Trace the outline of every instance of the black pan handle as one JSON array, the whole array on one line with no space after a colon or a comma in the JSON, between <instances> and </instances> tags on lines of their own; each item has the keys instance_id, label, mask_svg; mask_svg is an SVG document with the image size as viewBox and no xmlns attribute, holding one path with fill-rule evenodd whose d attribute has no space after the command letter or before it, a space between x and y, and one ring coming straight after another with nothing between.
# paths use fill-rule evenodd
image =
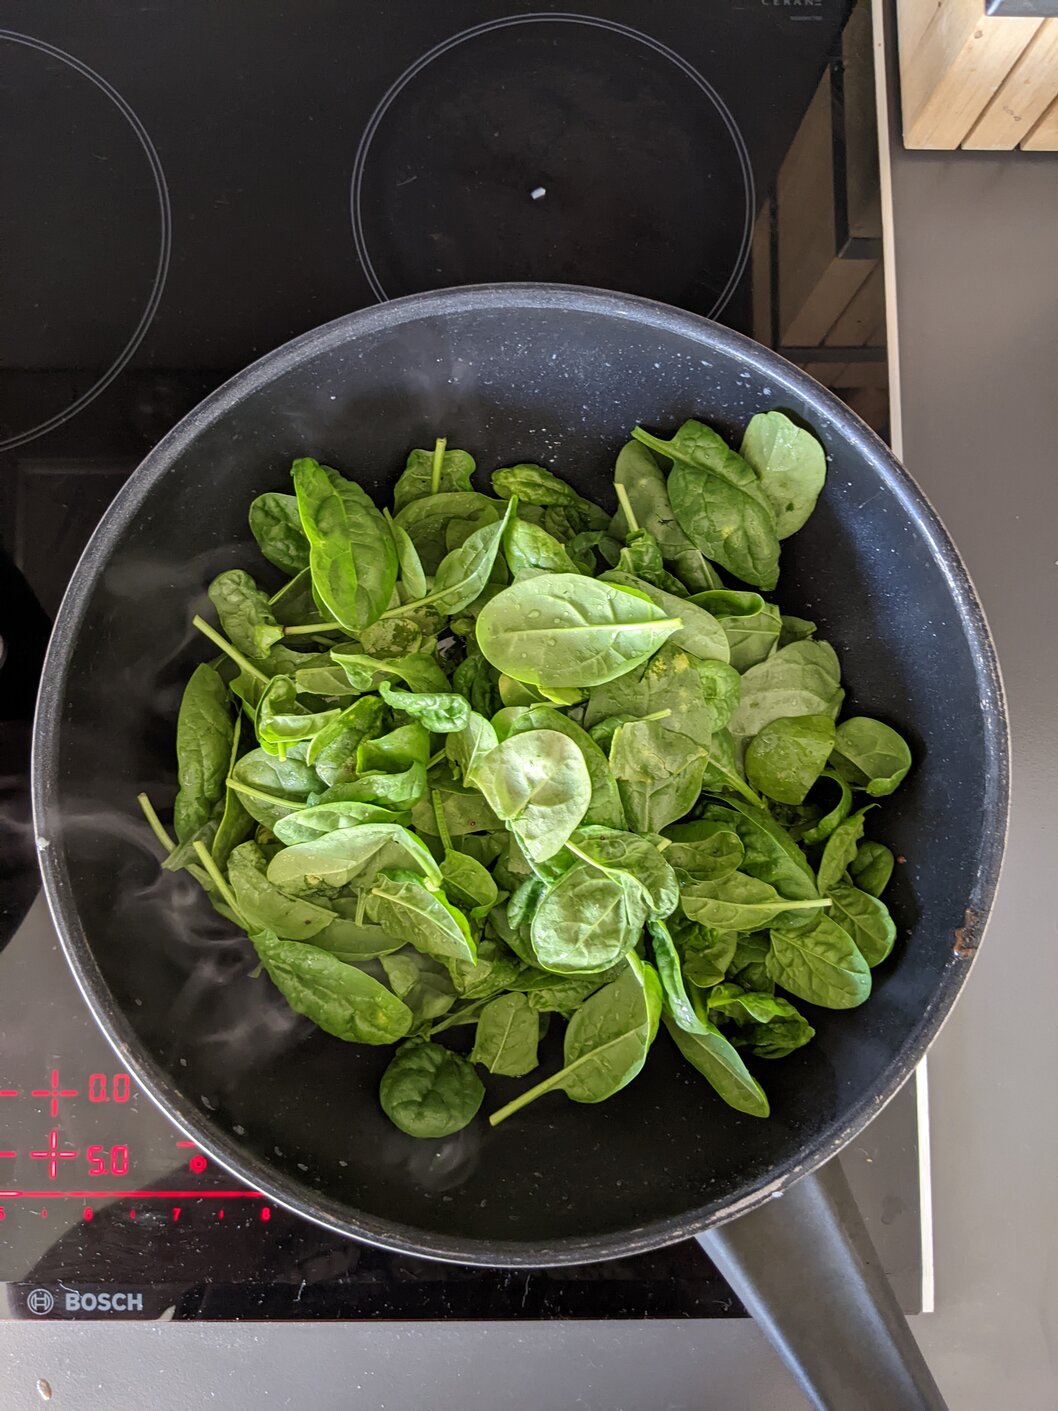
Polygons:
<instances>
[{"instance_id":1,"label":"black pan handle","mask_svg":"<svg viewBox=\"0 0 1058 1411\"><path fill-rule=\"evenodd\" d=\"M885 1277L846 1178L836 1159L795 1183L778 1198L699 1237L701 1246L762 1328L816 1411L947 1411L945 1403Z\"/></svg>"}]
</instances>

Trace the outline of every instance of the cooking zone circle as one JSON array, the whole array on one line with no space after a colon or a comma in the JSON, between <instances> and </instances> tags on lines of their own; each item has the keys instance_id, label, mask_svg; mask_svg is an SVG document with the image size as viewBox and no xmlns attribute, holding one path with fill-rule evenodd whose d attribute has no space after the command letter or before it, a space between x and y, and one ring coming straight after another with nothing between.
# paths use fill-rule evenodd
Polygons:
<instances>
[{"instance_id":1,"label":"cooking zone circle","mask_svg":"<svg viewBox=\"0 0 1058 1411\"><path fill-rule=\"evenodd\" d=\"M378 300L436 288L506 280L561 281L636 292L713 317L723 310L743 274L749 254L755 203L753 175L745 143L730 112L712 85L680 55L647 34L613 21L565 12L503 17L459 32L424 54L393 82L370 117L356 153L351 186L351 218L356 251Z\"/></svg>"},{"instance_id":2,"label":"cooking zone circle","mask_svg":"<svg viewBox=\"0 0 1058 1411\"><path fill-rule=\"evenodd\" d=\"M170 198L157 152L139 118L113 86L80 59L31 36L0 29L0 129L3 133L4 212L0 217L0 364L5 374L0 395L0 451L18 446L59 426L81 411L113 381L135 353L159 305L169 264L171 237ZM71 228L70 211L77 211L76 228Z\"/></svg>"}]
</instances>

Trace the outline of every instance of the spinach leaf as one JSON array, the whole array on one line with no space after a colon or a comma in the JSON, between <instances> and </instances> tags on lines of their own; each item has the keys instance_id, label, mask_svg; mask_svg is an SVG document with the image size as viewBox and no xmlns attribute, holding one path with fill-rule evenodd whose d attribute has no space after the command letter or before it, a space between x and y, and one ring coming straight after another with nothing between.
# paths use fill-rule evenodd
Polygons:
<instances>
[{"instance_id":1,"label":"spinach leaf","mask_svg":"<svg viewBox=\"0 0 1058 1411\"><path fill-rule=\"evenodd\" d=\"M307 942L284 940L264 930L250 936L266 973L294 1011L304 1015L327 1033L346 1041L371 1045L392 1044L406 1035L414 1019L409 1008L378 981L356 967L344 963L331 954Z\"/></svg>"},{"instance_id":2,"label":"spinach leaf","mask_svg":"<svg viewBox=\"0 0 1058 1411\"><path fill-rule=\"evenodd\" d=\"M746 853L738 833L721 822L700 820L684 824L670 825L664 832L670 844L665 848L663 856L670 866L694 880L719 880L739 869Z\"/></svg>"},{"instance_id":3,"label":"spinach leaf","mask_svg":"<svg viewBox=\"0 0 1058 1411\"><path fill-rule=\"evenodd\" d=\"M308 742L305 761L314 767L327 785L333 785L349 781L355 773L358 750L364 741L378 733L383 717L383 704L376 696L362 697L346 708Z\"/></svg>"},{"instance_id":4,"label":"spinach leaf","mask_svg":"<svg viewBox=\"0 0 1058 1411\"><path fill-rule=\"evenodd\" d=\"M757 593L719 589L701 592L693 596L691 601L714 616L727 638L731 665L741 673L768 658L776 648L780 634L780 616L777 606L768 603Z\"/></svg>"},{"instance_id":5,"label":"spinach leaf","mask_svg":"<svg viewBox=\"0 0 1058 1411\"><path fill-rule=\"evenodd\" d=\"M381 698L392 708L411 716L431 732L446 734L464 730L468 725L471 713L469 702L459 693L437 692L409 692L392 687L384 679L380 686Z\"/></svg>"},{"instance_id":6,"label":"spinach leaf","mask_svg":"<svg viewBox=\"0 0 1058 1411\"><path fill-rule=\"evenodd\" d=\"M376 873L367 901L367 915L388 934L409 943L424 954L472 962L476 955L476 948L465 916L448 902L441 890L430 890L420 876L400 867Z\"/></svg>"},{"instance_id":7,"label":"spinach leaf","mask_svg":"<svg viewBox=\"0 0 1058 1411\"><path fill-rule=\"evenodd\" d=\"M448 735L445 742L445 754L456 766L464 782L468 784L472 783L478 767L485 758L499 743L496 732L488 719L471 709L466 725L458 731Z\"/></svg>"},{"instance_id":8,"label":"spinach leaf","mask_svg":"<svg viewBox=\"0 0 1058 1411\"><path fill-rule=\"evenodd\" d=\"M670 504L664 476L652 452L633 438L618 453L613 482L624 489L638 525L654 537L664 560L675 574L693 592L720 585L715 571L681 529ZM623 509L619 509L612 523L612 533L622 540L631 527Z\"/></svg>"},{"instance_id":9,"label":"spinach leaf","mask_svg":"<svg viewBox=\"0 0 1058 1411\"><path fill-rule=\"evenodd\" d=\"M573 520L580 527L602 530L608 527L609 518L596 506L579 495L569 484L540 465L523 463L493 472L491 480L495 493L503 499L516 498L528 506L558 507L571 513Z\"/></svg>"},{"instance_id":10,"label":"spinach leaf","mask_svg":"<svg viewBox=\"0 0 1058 1411\"><path fill-rule=\"evenodd\" d=\"M379 1100L383 1110L396 1127L410 1136L436 1140L451 1135L467 1126L477 1114L484 1097L484 1087L470 1063L462 1056L434 1043L413 1041L402 1046L386 1069L380 1084Z\"/></svg>"},{"instance_id":11,"label":"spinach leaf","mask_svg":"<svg viewBox=\"0 0 1058 1411\"><path fill-rule=\"evenodd\" d=\"M267 657L271 648L283 639L283 631L272 611L268 597L244 570L234 569L219 574L210 584L208 595L218 614L222 629L234 646L252 660L259 660Z\"/></svg>"},{"instance_id":12,"label":"spinach leaf","mask_svg":"<svg viewBox=\"0 0 1058 1411\"><path fill-rule=\"evenodd\" d=\"M402 817L392 811L373 804L354 801L332 801L305 807L277 819L271 827L276 837L283 843L289 845L312 841L339 830L352 828L365 823L400 823Z\"/></svg>"},{"instance_id":13,"label":"spinach leaf","mask_svg":"<svg viewBox=\"0 0 1058 1411\"><path fill-rule=\"evenodd\" d=\"M494 567L504 532L515 506L512 500L501 521L488 523L470 533L460 545L447 554L438 566L431 591L416 606L431 605L436 611L451 615L461 611L473 602L484 590ZM404 609L391 609L392 614L400 614Z\"/></svg>"},{"instance_id":14,"label":"spinach leaf","mask_svg":"<svg viewBox=\"0 0 1058 1411\"><path fill-rule=\"evenodd\" d=\"M591 781L583 755L575 742L555 730L536 730L509 737L488 754L474 772L474 780L494 813L508 824L531 861L546 861L560 850L583 818L591 799Z\"/></svg>"},{"instance_id":15,"label":"spinach leaf","mask_svg":"<svg viewBox=\"0 0 1058 1411\"><path fill-rule=\"evenodd\" d=\"M612 969L591 975L566 977L557 975L541 976L539 972L526 970L526 976L532 975L537 982L526 992L529 1003L533 1010L541 1015L555 1013L568 1020L581 1004L605 984L618 977Z\"/></svg>"},{"instance_id":16,"label":"spinach leaf","mask_svg":"<svg viewBox=\"0 0 1058 1411\"><path fill-rule=\"evenodd\" d=\"M540 1025L540 1017L523 993L509 993L492 1000L482 1011L478 1020L475 1042L469 1061L483 1064L491 1073L512 1077L524 1076L536 1067Z\"/></svg>"},{"instance_id":17,"label":"spinach leaf","mask_svg":"<svg viewBox=\"0 0 1058 1411\"><path fill-rule=\"evenodd\" d=\"M231 752L234 729L227 701L227 689L219 674L212 666L202 663L196 667L183 694L177 721L176 744L179 790L174 805L174 829L179 842L188 840L205 826L223 799Z\"/></svg>"},{"instance_id":18,"label":"spinach leaf","mask_svg":"<svg viewBox=\"0 0 1058 1411\"><path fill-rule=\"evenodd\" d=\"M388 678L395 678L403 682L410 690L418 692L445 692L448 688L447 678L434 657L430 654L417 652L388 659L379 659L363 654L333 650L331 656L357 690L364 693L378 690L382 682Z\"/></svg>"},{"instance_id":19,"label":"spinach leaf","mask_svg":"<svg viewBox=\"0 0 1058 1411\"><path fill-rule=\"evenodd\" d=\"M817 882L820 892L827 894L841 879L846 870L855 858L859 843L863 836L865 816L871 805L850 816L835 829L826 842L817 873Z\"/></svg>"},{"instance_id":20,"label":"spinach leaf","mask_svg":"<svg viewBox=\"0 0 1058 1411\"><path fill-rule=\"evenodd\" d=\"M560 711L548 705L533 705L512 720L506 737L530 730L546 729L564 734L577 745L584 759L591 785L591 797L583 818L584 825L599 825L609 828L624 829L625 819L617 784L611 773L606 754L583 728Z\"/></svg>"},{"instance_id":21,"label":"spinach leaf","mask_svg":"<svg viewBox=\"0 0 1058 1411\"><path fill-rule=\"evenodd\" d=\"M720 932L692 923L686 923L677 930L678 943L683 953L683 971L686 981L702 990L720 983L735 960L738 945L744 938L733 932Z\"/></svg>"},{"instance_id":22,"label":"spinach leaf","mask_svg":"<svg viewBox=\"0 0 1058 1411\"><path fill-rule=\"evenodd\" d=\"M602 971L617 963L637 945L648 912L645 893L627 873L602 871L589 863L577 862L543 895L532 913L530 932L532 962L543 969L566 975ZM515 925L516 921L512 900L508 914ZM538 888L529 888L528 896L539 897Z\"/></svg>"},{"instance_id":23,"label":"spinach leaf","mask_svg":"<svg viewBox=\"0 0 1058 1411\"><path fill-rule=\"evenodd\" d=\"M367 494L355 483L309 457L294 461L292 473L302 526L310 546L310 566L314 589L322 604L347 631L355 632L375 621L388 606L397 578L397 554L388 525Z\"/></svg>"},{"instance_id":24,"label":"spinach leaf","mask_svg":"<svg viewBox=\"0 0 1058 1411\"><path fill-rule=\"evenodd\" d=\"M226 782L220 821L210 847L211 856L217 867L223 871L233 848L245 839L252 830L254 821L245 806L238 791L232 787L230 780L239 756L242 715L235 720Z\"/></svg>"},{"instance_id":25,"label":"spinach leaf","mask_svg":"<svg viewBox=\"0 0 1058 1411\"><path fill-rule=\"evenodd\" d=\"M440 887L442 879L439 867L422 842L406 829L392 823L367 823L325 834L318 839L286 847L273 858L268 867L268 879L275 885L296 895L316 890L322 885L337 890L350 886L365 887L372 885L379 870L396 867L415 868L433 887Z\"/></svg>"},{"instance_id":26,"label":"spinach leaf","mask_svg":"<svg viewBox=\"0 0 1058 1411\"><path fill-rule=\"evenodd\" d=\"M446 829L451 837L465 839L466 834L489 833L502 829L503 825L480 793L475 789L460 786L453 782L438 779L432 783L432 793L439 795ZM412 825L421 833L438 836L434 808L430 798L423 797L412 806Z\"/></svg>"},{"instance_id":27,"label":"spinach leaf","mask_svg":"<svg viewBox=\"0 0 1058 1411\"><path fill-rule=\"evenodd\" d=\"M851 805L852 796L850 787L841 777L829 769L823 769L820 780L826 780L837 785L839 790L838 799L830 809L802 832L795 834L803 844L810 845L825 841L848 815Z\"/></svg>"},{"instance_id":28,"label":"spinach leaf","mask_svg":"<svg viewBox=\"0 0 1058 1411\"><path fill-rule=\"evenodd\" d=\"M620 569L607 570L599 581L618 585L642 594L670 619L679 618L682 625L672 635L670 644L700 659L728 663L730 651L724 630L714 617L704 608Z\"/></svg>"},{"instance_id":29,"label":"spinach leaf","mask_svg":"<svg viewBox=\"0 0 1058 1411\"><path fill-rule=\"evenodd\" d=\"M295 495L270 492L259 496L251 503L249 514L249 527L264 557L288 575L296 575L307 568L309 563L309 545L302 528Z\"/></svg>"},{"instance_id":30,"label":"spinach leaf","mask_svg":"<svg viewBox=\"0 0 1058 1411\"><path fill-rule=\"evenodd\" d=\"M610 1098L640 1073L657 1030L661 1012L661 986L654 971L631 956L623 976L594 993L577 1011L567 1027L564 1043L564 1067L490 1116L490 1124L495 1126L544 1094L561 1089L574 1101L595 1103Z\"/></svg>"},{"instance_id":31,"label":"spinach leaf","mask_svg":"<svg viewBox=\"0 0 1058 1411\"><path fill-rule=\"evenodd\" d=\"M310 740L339 718L340 712L336 707L315 712L298 701L296 684L289 676L274 676L265 688L257 708L256 725L258 740L267 752L283 754L288 745Z\"/></svg>"},{"instance_id":32,"label":"spinach leaf","mask_svg":"<svg viewBox=\"0 0 1058 1411\"><path fill-rule=\"evenodd\" d=\"M468 642L466 658L454 670L452 680L453 687L467 697L473 711L490 719L502 705L496 685L497 674L478 649L475 638Z\"/></svg>"},{"instance_id":33,"label":"spinach leaf","mask_svg":"<svg viewBox=\"0 0 1058 1411\"><path fill-rule=\"evenodd\" d=\"M665 1027L682 1055L710 1084L720 1097L735 1110L757 1117L767 1117L771 1113L768 1100L761 1086L751 1075L734 1047L714 1025L706 1023L706 1034L684 1031L666 1015Z\"/></svg>"},{"instance_id":34,"label":"spinach leaf","mask_svg":"<svg viewBox=\"0 0 1058 1411\"><path fill-rule=\"evenodd\" d=\"M831 715L814 714L777 718L766 724L750 742L746 750L745 765L748 780L759 791L777 802L794 805L802 803L823 770L833 747L835 728Z\"/></svg>"},{"instance_id":35,"label":"spinach leaf","mask_svg":"<svg viewBox=\"0 0 1058 1411\"><path fill-rule=\"evenodd\" d=\"M547 687L590 687L612 679L649 657L682 624L639 595L581 575L555 573L519 580L492 598L477 619L476 634L479 650L494 667L518 680Z\"/></svg>"},{"instance_id":36,"label":"spinach leaf","mask_svg":"<svg viewBox=\"0 0 1058 1411\"><path fill-rule=\"evenodd\" d=\"M304 806L310 796L321 788L321 779L305 760L306 746L294 745L282 759L261 749L250 751L238 760L231 772L231 787L237 790L247 811L259 823L271 828L282 818Z\"/></svg>"},{"instance_id":37,"label":"spinach leaf","mask_svg":"<svg viewBox=\"0 0 1058 1411\"><path fill-rule=\"evenodd\" d=\"M442 561L449 552L457 548L474 532L501 519L500 503L474 491L437 493L410 501L398 510L393 521L409 535L418 553L423 569L428 576L436 574Z\"/></svg>"},{"instance_id":38,"label":"spinach leaf","mask_svg":"<svg viewBox=\"0 0 1058 1411\"><path fill-rule=\"evenodd\" d=\"M666 728L665 721L644 720L622 724L615 733L610 752L610 766L617 783L625 814L632 828L640 832L658 832L685 814L700 794L707 757L707 749L688 736Z\"/></svg>"},{"instance_id":39,"label":"spinach leaf","mask_svg":"<svg viewBox=\"0 0 1058 1411\"><path fill-rule=\"evenodd\" d=\"M605 871L623 873L632 877L642 890L650 914L663 917L675 911L679 902L679 888L675 873L658 846L648 838L630 832L597 826L586 826L576 830L566 847L573 855Z\"/></svg>"},{"instance_id":40,"label":"spinach leaf","mask_svg":"<svg viewBox=\"0 0 1058 1411\"><path fill-rule=\"evenodd\" d=\"M494 936L487 934L478 941L476 961L472 962L448 959L446 963L453 986L460 997L470 1000L490 998L518 984L526 968L516 955Z\"/></svg>"},{"instance_id":41,"label":"spinach leaf","mask_svg":"<svg viewBox=\"0 0 1058 1411\"><path fill-rule=\"evenodd\" d=\"M811 868L804 855L785 831L765 811L737 798L727 797L723 802L707 806L702 813L703 820L719 823L735 832L743 843L744 855L741 870L753 877L770 884L784 897L793 900L814 899L819 895Z\"/></svg>"},{"instance_id":42,"label":"spinach leaf","mask_svg":"<svg viewBox=\"0 0 1058 1411\"><path fill-rule=\"evenodd\" d=\"M774 511L778 538L785 539L802 527L812 513L826 479L826 460L823 448L812 434L796 425L781 411L755 414L747 425L740 451L742 458L753 468Z\"/></svg>"},{"instance_id":43,"label":"spinach leaf","mask_svg":"<svg viewBox=\"0 0 1058 1411\"><path fill-rule=\"evenodd\" d=\"M433 1021L449 1012L456 1000L456 993L444 965L430 956L406 947L399 951L382 955L380 963L392 990L410 1009L417 1024Z\"/></svg>"},{"instance_id":44,"label":"spinach leaf","mask_svg":"<svg viewBox=\"0 0 1058 1411\"><path fill-rule=\"evenodd\" d=\"M474 459L467 451L456 449L446 450L446 439L440 439L432 450L414 449L408 455L405 467L394 488L394 511L401 511L408 503L439 493L468 492L472 490L471 478L476 468Z\"/></svg>"},{"instance_id":45,"label":"spinach leaf","mask_svg":"<svg viewBox=\"0 0 1058 1411\"><path fill-rule=\"evenodd\" d=\"M865 717L851 717L838 727L831 762L834 769L854 788L863 789L872 797L881 797L892 793L904 779L912 763L911 753L906 743L896 731L882 722Z\"/></svg>"},{"instance_id":46,"label":"spinach leaf","mask_svg":"<svg viewBox=\"0 0 1058 1411\"><path fill-rule=\"evenodd\" d=\"M446 893L461 907L468 910L472 919L479 920L486 916L499 899L499 890L489 870L473 857L449 847L440 866Z\"/></svg>"},{"instance_id":47,"label":"spinach leaf","mask_svg":"<svg viewBox=\"0 0 1058 1411\"><path fill-rule=\"evenodd\" d=\"M704 554L746 582L770 591L778 580L779 547L774 510L750 466L728 446L716 432L696 421L687 421L667 443L636 426L632 435L645 445L674 461L668 480L668 494L678 522L693 544Z\"/></svg>"},{"instance_id":48,"label":"spinach leaf","mask_svg":"<svg viewBox=\"0 0 1058 1411\"><path fill-rule=\"evenodd\" d=\"M783 614L781 618L781 629L778 644L780 650L794 642L806 640L813 637L817 629L817 624L813 621L796 616Z\"/></svg>"},{"instance_id":49,"label":"spinach leaf","mask_svg":"<svg viewBox=\"0 0 1058 1411\"><path fill-rule=\"evenodd\" d=\"M707 1036L711 1028L704 1016L698 1013L687 993L679 955L668 928L660 918L652 918L648 922L653 954L663 993L665 1014L683 1031Z\"/></svg>"},{"instance_id":50,"label":"spinach leaf","mask_svg":"<svg viewBox=\"0 0 1058 1411\"><path fill-rule=\"evenodd\" d=\"M765 661L751 668L743 675L740 703L731 720L730 728L734 736L752 737L771 721L781 717L822 714L836 718L844 698L836 654L829 644L813 640L795 643L778 651Z\"/></svg>"},{"instance_id":51,"label":"spinach leaf","mask_svg":"<svg viewBox=\"0 0 1058 1411\"><path fill-rule=\"evenodd\" d=\"M361 775L374 771L396 773L417 764L425 769L430 757L430 733L419 723L414 721L398 727L383 735L363 739L357 749L357 769Z\"/></svg>"},{"instance_id":52,"label":"spinach leaf","mask_svg":"<svg viewBox=\"0 0 1058 1411\"><path fill-rule=\"evenodd\" d=\"M808 932L772 931L767 967L774 981L798 997L826 1008L841 1009L856 1007L868 998L871 988L870 969L848 933L834 920L822 914L817 925Z\"/></svg>"},{"instance_id":53,"label":"spinach leaf","mask_svg":"<svg viewBox=\"0 0 1058 1411\"><path fill-rule=\"evenodd\" d=\"M808 1043L814 1037L815 1031L788 1000L768 993L747 991L734 984L727 983L716 986L708 996L708 1015L719 1023L726 1019L736 1023L737 1029L728 1036L736 1047L749 1047L755 1056L770 1059L783 1057Z\"/></svg>"},{"instance_id":54,"label":"spinach leaf","mask_svg":"<svg viewBox=\"0 0 1058 1411\"><path fill-rule=\"evenodd\" d=\"M890 849L879 843L873 842L864 842L859 847L847 870L853 881L859 889L879 898L888 886L894 867L894 858Z\"/></svg>"},{"instance_id":55,"label":"spinach leaf","mask_svg":"<svg viewBox=\"0 0 1058 1411\"><path fill-rule=\"evenodd\" d=\"M239 906L239 911L250 931L269 931L284 939L307 940L335 921L335 913L303 898L289 896L268 880L266 873L267 858L256 842L245 842L232 851L228 865L228 879Z\"/></svg>"},{"instance_id":56,"label":"spinach leaf","mask_svg":"<svg viewBox=\"0 0 1058 1411\"><path fill-rule=\"evenodd\" d=\"M681 904L686 915L692 920L706 926L725 931L752 931L760 929L784 913L819 909L830 904L824 899L788 900L769 884L742 872L737 872L717 881L693 883L683 889Z\"/></svg>"},{"instance_id":57,"label":"spinach leaf","mask_svg":"<svg viewBox=\"0 0 1058 1411\"><path fill-rule=\"evenodd\" d=\"M831 889L832 917L851 937L861 955L872 968L883 962L891 952L896 938L896 928L888 909L880 899L856 887L837 883Z\"/></svg>"},{"instance_id":58,"label":"spinach leaf","mask_svg":"<svg viewBox=\"0 0 1058 1411\"><path fill-rule=\"evenodd\" d=\"M417 551L413 542L404 528L394 522L387 512L385 516L392 535L397 556L400 582L409 599L415 600L424 598L428 591L428 581Z\"/></svg>"},{"instance_id":59,"label":"spinach leaf","mask_svg":"<svg viewBox=\"0 0 1058 1411\"><path fill-rule=\"evenodd\" d=\"M541 573L578 573L580 569L560 542L541 527L519 518L511 518L507 524L503 539L503 549L512 573L517 576L531 576Z\"/></svg>"}]
</instances>

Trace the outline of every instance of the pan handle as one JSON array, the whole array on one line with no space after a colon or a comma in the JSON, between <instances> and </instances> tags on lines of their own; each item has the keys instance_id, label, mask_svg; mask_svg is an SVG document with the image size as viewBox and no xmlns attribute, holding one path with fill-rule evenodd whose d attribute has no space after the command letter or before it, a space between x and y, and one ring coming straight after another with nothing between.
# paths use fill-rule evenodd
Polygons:
<instances>
[{"instance_id":1,"label":"pan handle","mask_svg":"<svg viewBox=\"0 0 1058 1411\"><path fill-rule=\"evenodd\" d=\"M701 1246L760 1325L816 1411L945 1411L945 1403L885 1277L843 1171L835 1158L820 1170L798 1180L782 1196L698 1237Z\"/></svg>"}]
</instances>

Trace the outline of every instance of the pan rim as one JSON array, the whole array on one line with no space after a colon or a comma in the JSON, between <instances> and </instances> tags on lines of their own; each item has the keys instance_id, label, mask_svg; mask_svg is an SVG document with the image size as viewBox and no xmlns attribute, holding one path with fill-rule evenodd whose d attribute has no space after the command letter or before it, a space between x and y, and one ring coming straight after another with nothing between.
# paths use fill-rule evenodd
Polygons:
<instances>
[{"instance_id":1,"label":"pan rim","mask_svg":"<svg viewBox=\"0 0 1058 1411\"><path fill-rule=\"evenodd\" d=\"M498 283L419 293L349 314L301 334L238 372L195 407L149 452L106 511L78 561L60 607L46 656L33 731L31 772L33 816L47 905L75 981L104 1036L158 1108L224 1169L285 1208L330 1230L396 1252L481 1267L538 1268L618 1259L686 1240L758 1206L825 1162L856 1137L910 1076L949 1014L985 932L1001 869L1009 808L1009 741L1004 688L991 632L962 558L927 497L881 439L836 397L774 351L710 320L639 296L568 285ZM48 823L56 803L58 743L71 649L114 542L189 443L246 397L313 354L383 329L431 316L495 309L499 300L507 311L561 310L616 318L690 338L761 368L782 387L823 412L836 430L890 487L946 578L957 618L975 660L986 755L984 809L974 886L966 904L969 932L958 952L953 948L930 1003L886 1066L877 1087L840 1114L798 1154L746 1183L744 1188L698 1207L615 1231L531 1243L446 1236L372 1216L327 1198L247 1153L177 1089L166 1071L149 1055L103 979L78 915L62 848L48 847Z\"/></svg>"}]
</instances>

